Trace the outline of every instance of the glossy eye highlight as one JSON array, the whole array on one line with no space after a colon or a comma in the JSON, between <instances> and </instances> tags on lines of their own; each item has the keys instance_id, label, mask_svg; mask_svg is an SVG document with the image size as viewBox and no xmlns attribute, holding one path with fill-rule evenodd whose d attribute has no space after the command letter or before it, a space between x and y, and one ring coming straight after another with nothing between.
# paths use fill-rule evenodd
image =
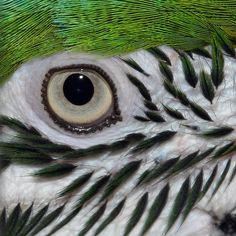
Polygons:
<instances>
[{"instance_id":1,"label":"glossy eye highlight","mask_svg":"<svg viewBox=\"0 0 236 236\"><path fill-rule=\"evenodd\" d=\"M92 98L94 94L94 88L93 84L90 79L86 76L80 73L76 73L69 76L65 81L63 87L64 96L66 97L68 101L75 105L84 105L88 103Z\"/></svg>"},{"instance_id":2,"label":"glossy eye highlight","mask_svg":"<svg viewBox=\"0 0 236 236\"><path fill-rule=\"evenodd\" d=\"M50 69L46 75L42 85L41 93L44 108L49 114L55 123L66 130L74 132L78 134L95 132L116 123L116 122L121 120L121 113L119 108L115 85L109 75L98 66L90 64L81 64L77 65L74 65Z\"/></svg>"}]
</instances>

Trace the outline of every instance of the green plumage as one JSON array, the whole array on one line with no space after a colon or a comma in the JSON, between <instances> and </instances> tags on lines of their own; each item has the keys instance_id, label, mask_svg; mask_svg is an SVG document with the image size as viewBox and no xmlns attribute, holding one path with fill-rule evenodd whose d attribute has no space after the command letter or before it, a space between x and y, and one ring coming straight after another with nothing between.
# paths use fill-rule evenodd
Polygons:
<instances>
[{"instance_id":1,"label":"green plumage","mask_svg":"<svg viewBox=\"0 0 236 236\"><path fill-rule=\"evenodd\" d=\"M229 0L112 0L61 0L43 0L39 1L25 0L1 0L0 9L0 55L1 59L0 68L0 81L2 82L8 78L16 69L19 65L36 57L51 55L62 51L91 52L104 55L110 55L123 54L143 48L148 48L161 45L169 45L175 48L180 49L189 50L201 47L211 43L213 38L218 38L219 42L225 50L232 49L231 42L235 40L236 36L236 2Z\"/></svg>"}]
</instances>

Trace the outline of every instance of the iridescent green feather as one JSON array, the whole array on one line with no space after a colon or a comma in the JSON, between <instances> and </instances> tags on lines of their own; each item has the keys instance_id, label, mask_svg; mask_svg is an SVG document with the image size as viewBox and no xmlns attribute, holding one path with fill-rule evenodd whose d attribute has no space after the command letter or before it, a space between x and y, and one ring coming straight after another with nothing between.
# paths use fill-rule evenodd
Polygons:
<instances>
[{"instance_id":1,"label":"iridescent green feather","mask_svg":"<svg viewBox=\"0 0 236 236\"><path fill-rule=\"evenodd\" d=\"M112 55L123 54L143 48L149 48L165 44L178 49L189 50L201 47L213 42L213 38L218 38L222 46L226 49L230 49L231 45L224 44L223 39L229 44L230 40L235 40L236 36L236 3L231 0L150 0L107 0L105 5L103 0L43 0L39 1L25 0L2 0L0 6L0 55L1 59L0 72L0 82L5 81L16 69L19 65L36 57L52 55L56 53L64 51L82 52L90 52L102 55Z\"/></svg>"}]
</instances>

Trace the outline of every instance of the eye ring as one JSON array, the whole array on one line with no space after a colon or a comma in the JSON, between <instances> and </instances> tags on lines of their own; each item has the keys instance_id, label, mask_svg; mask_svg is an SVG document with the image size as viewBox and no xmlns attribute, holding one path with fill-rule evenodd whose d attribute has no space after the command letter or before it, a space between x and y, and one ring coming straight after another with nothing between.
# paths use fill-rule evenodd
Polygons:
<instances>
[{"instance_id":1,"label":"eye ring","mask_svg":"<svg viewBox=\"0 0 236 236\"><path fill-rule=\"evenodd\" d=\"M104 128L115 124L119 121L122 121L121 110L120 112L116 87L113 81L110 77L104 70L97 66L92 64L74 64L72 65L52 68L46 73L42 84L41 93L42 102L44 109L49 115L49 116L53 121L57 125L67 131L78 134L84 134L95 133L96 131L100 131ZM60 72L64 71L83 70L87 70L91 70L95 72L101 76L106 82L109 86L112 93L112 105L108 112L108 115L104 116L97 120L88 124L72 123L68 123L55 113L53 109L50 104L48 97L48 91L49 83L53 75Z\"/></svg>"}]
</instances>

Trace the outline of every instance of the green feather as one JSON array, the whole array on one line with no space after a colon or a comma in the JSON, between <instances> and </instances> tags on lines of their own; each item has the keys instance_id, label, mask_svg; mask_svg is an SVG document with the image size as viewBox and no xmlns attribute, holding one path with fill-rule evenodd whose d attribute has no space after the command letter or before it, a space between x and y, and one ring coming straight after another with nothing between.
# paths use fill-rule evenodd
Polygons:
<instances>
[{"instance_id":1,"label":"green feather","mask_svg":"<svg viewBox=\"0 0 236 236\"><path fill-rule=\"evenodd\" d=\"M0 83L4 82L17 68L21 64L34 58L42 56L49 56L61 51L86 52L91 52L104 55L112 55L123 54L143 48L145 49L162 45L168 45L177 49L190 50L202 47L213 42L213 38L217 40L223 49L229 54L234 56L233 45L230 40L235 40L236 34L236 3L231 0L214 0L210 1L200 0L183 1L176 0L168 1L154 0L156 1L144 0L137 1L131 0L122 0L124 1L108 0L105 5L103 0L61 0L55 1L43 0L39 1L25 0L2 0L0 8L0 31L1 35L0 44L0 53L1 59L0 72Z\"/></svg>"}]
</instances>

